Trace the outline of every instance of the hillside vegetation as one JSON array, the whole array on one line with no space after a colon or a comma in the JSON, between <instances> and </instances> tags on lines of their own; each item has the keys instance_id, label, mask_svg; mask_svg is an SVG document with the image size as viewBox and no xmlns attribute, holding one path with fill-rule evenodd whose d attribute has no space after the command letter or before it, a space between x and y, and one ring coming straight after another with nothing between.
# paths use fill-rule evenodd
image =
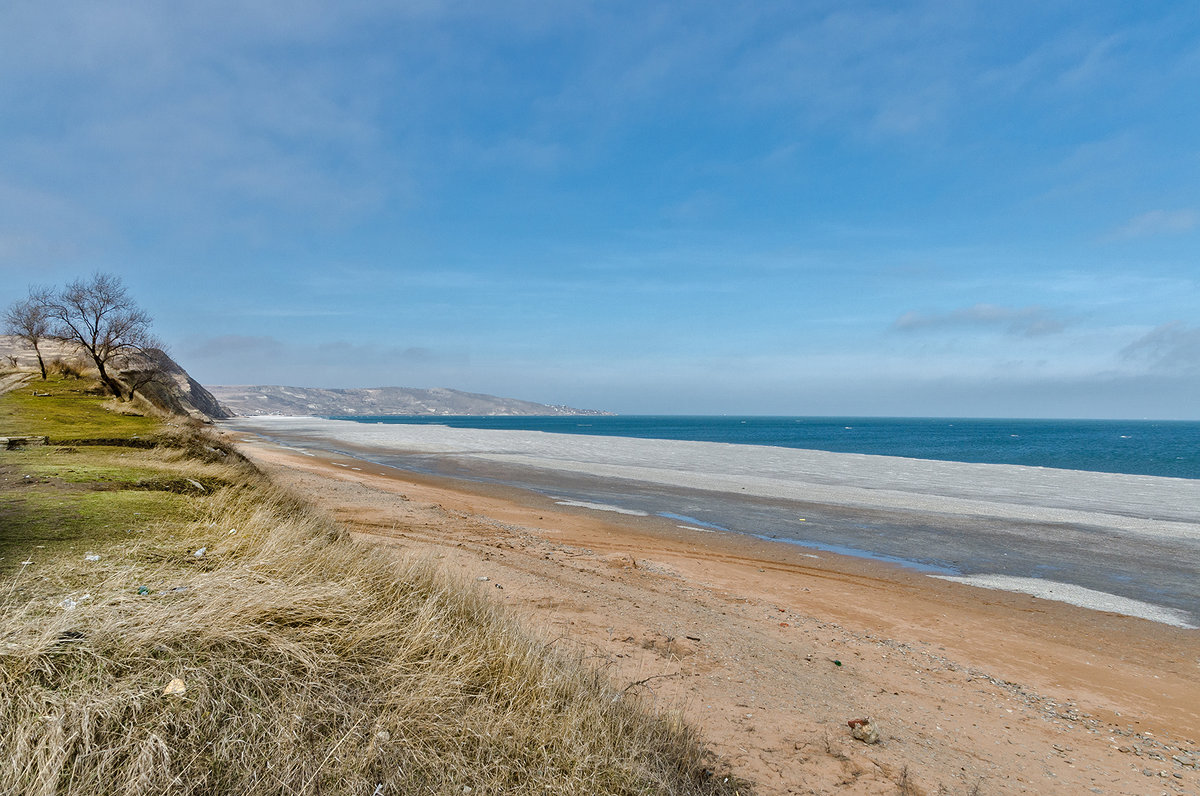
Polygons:
<instances>
[{"instance_id":1,"label":"hillside vegetation","mask_svg":"<svg viewBox=\"0 0 1200 796\"><path fill-rule=\"evenodd\" d=\"M749 791L730 777L715 774L696 736L675 717L651 712L632 695L614 690L598 672L520 627L496 604L426 563L406 563L349 538L330 518L267 481L224 440L200 424L112 414L87 383L59 377L0 396L0 435L46 435L52 444L0 452L0 793L29 794L497 794L505 793L719 794Z\"/></svg>"}]
</instances>

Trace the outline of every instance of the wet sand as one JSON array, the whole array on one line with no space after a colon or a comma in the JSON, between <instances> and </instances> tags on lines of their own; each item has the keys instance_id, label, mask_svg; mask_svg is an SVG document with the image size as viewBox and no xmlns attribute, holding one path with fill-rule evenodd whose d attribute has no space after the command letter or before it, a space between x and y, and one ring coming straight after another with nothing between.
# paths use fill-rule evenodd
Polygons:
<instances>
[{"instance_id":1,"label":"wet sand","mask_svg":"<svg viewBox=\"0 0 1200 796\"><path fill-rule=\"evenodd\" d=\"M910 570L707 529L683 529L678 521L562 505L535 492L398 471L346 456L304 454L261 440L241 445L266 471L327 509L365 538L412 556L432 558L509 605L562 646L582 649L618 683L664 707L681 709L737 774L754 779L763 793L898 793L906 781L912 793L1105 793L1109 794L1200 793L1200 633L1155 622L931 578ZM869 746L851 739L845 722L865 715L877 720L884 740Z\"/></svg>"}]
</instances>

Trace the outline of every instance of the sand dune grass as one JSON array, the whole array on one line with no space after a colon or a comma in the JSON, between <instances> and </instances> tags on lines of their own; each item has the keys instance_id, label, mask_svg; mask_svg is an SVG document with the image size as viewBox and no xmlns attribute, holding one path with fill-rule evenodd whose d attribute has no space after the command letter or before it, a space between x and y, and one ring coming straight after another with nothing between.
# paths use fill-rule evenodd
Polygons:
<instances>
[{"instance_id":1,"label":"sand dune grass","mask_svg":"<svg viewBox=\"0 0 1200 796\"><path fill-rule=\"evenodd\" d=\"M690 729L613 689L598 672L521 628L496 604L427 563L404 563L346 537L331 520L234 462L219 493L198 498L202 517L181 527L178 522L105 549L100 562L62 557L43 581L22 569L0 584L0 793L26 794L261 794L732 793L747 788L705 769L711 765ZM176 677L186 686L182 694L163 694Z\"/></svg>"}]
</instances>

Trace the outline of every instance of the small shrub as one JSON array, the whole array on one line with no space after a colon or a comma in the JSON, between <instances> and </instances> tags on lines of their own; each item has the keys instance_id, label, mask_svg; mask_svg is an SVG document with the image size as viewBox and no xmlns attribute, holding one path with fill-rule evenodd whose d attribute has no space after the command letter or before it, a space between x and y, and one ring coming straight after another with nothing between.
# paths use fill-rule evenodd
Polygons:
<instances>
[{"instance_id":1,"label":"small shrub","mask_svg":"<svg viewBox=\"0 0 1200 796\"><path fill-rule=\"evenodd\" d=\"M83 373L83 368L76 362L67 361L60 358L56 358L50 362L47 368L48 372L65 378L78 379L82 377Z\"/></svg>"}]
</instances>

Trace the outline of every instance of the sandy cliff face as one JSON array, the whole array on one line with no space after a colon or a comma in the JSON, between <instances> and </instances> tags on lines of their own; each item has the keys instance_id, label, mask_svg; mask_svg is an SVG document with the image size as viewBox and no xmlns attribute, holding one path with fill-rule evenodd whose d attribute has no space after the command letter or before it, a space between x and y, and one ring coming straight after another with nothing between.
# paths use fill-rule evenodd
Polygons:
<instances>
[{"instance_id":1,"label":"sandy cliff face","mask_svg":"<svg viewBox=\"0 0 1200 796\"><path fill-rule=\"evenodd\" d=\"M209 419L222 419L234 416L232 412L218 401L207 388L201 385L164 352L155 349L151 354L153 366L159 370L158 377L140 389L139 393L156 406L174 414L194 415L198 413ZM119 372L118 377L129 378L140 371L135 368Z\"/></svg>"},{"instance_id":2,"label":"sandy cliff face","mask_svg":"<svg viewBox=\"0 0 1200 796\"><path fill-rule=\"evenodd\" d=\"M409 415L597 415L608 413L459 391L444 388L424 389L393 387L353 389L329 389L266 385L245 386L214 386L209 389L222 404L241 416L279 415L288 416Z\"/></svg>"}]
</instances>

